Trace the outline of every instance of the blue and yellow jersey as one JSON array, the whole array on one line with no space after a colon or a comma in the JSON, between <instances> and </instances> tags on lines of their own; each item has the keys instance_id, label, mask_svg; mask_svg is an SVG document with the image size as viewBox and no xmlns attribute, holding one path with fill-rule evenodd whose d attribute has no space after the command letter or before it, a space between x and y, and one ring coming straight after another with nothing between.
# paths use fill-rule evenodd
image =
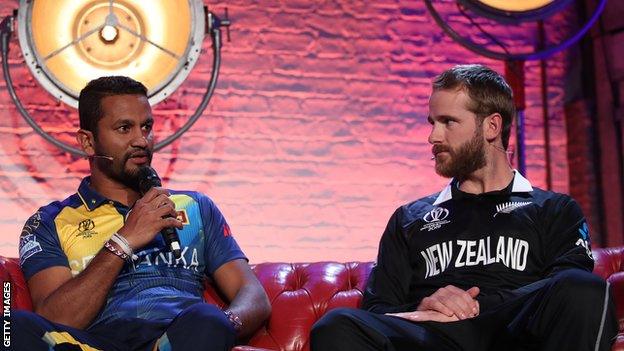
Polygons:
<instances>
[{"instance_id":1,"label":"blue and yellow jersey","mask_svg":"<svg viewBox=\"0 0 624 351\"><path fill-rule=\"evenodd\" d=\"M183 229L178 230L181 246L181 257L176 260L167 248L161 236L157 235L151 243L137 251L135 260L125 265L108 295L107 303L92 325L123 318L139 318L153 320L170 320L185 308L202 300L203 280L225 263L237 259L247 259L233 238L224 217L213 202L206 196L197 192L172 190L170 198L175 204L178 217L184 224ZM112 235L121 228L130 209L122 204L105 198L90 187L90 178L86 177L81 183L77 192L61 202L53 202L39 209L26 223L20 237L20 264L27 280L42 269L56 266L67 266L74 276L80 274Z\"/></svg>"}]
</instances>

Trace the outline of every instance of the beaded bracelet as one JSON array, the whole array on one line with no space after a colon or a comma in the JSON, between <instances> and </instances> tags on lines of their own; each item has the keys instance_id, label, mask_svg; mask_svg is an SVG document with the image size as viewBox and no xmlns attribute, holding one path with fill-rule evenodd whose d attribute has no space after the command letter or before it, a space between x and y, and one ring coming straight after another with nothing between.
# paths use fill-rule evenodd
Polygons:
<instances>
[{"instance_id":1,"label":"beaded bracelet","mask_svg":"<svg viewBox=\"0 0 624 351\"><path fill-rule=\"evenodd\" d=\"M104 244L104 247L110 251L112 253L119 257L125 261L131 256L128 256L127 254L120 250L108 241L107 240Z\"/></svg>"},{"instance_id":2,"label":"beaded bracelet","mask_svg":"<svg viewBox=\"0 0 624 351\"><path fill-rule=\"evenodd\" d=\"M234 328L237 332L241 330L243 326L243 324L239 317L232 312L231 310L227 309L222 311L226 316Z\"/></svg>"}]
</instances>

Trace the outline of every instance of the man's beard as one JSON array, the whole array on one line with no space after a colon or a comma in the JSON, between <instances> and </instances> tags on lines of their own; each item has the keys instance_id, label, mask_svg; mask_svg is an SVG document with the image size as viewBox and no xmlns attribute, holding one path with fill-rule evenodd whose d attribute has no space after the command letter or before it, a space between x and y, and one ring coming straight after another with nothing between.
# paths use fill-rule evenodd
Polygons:
<instances>
[{"instance_id":1,"label":"man's beard","mask_svg":"<svg viewBox=\"0 0 624 351\"><path fill-rule=\"evenodd\" d=\"M152 151L148 149L143 149L141 150L132 150L123 155L123 158L113 158L113 160L103 159L96 159L96 162L99 162L101 171L107 176L115 181L124 185L129 188L139 192L139 167L132 169L127 169L126 166L132 155L140 151L147 153L148 161L145 166L149 166L151 164L152 156ZM97 152L97 154L107 154L103 153Z\"/></svg>"},{"instance_id":2,"label":"man's beard","mask_svg":"<svg viewBox=\"0 0 624 351\"><path fill-rule=\"evenodd\" d=\"M462 180L472 173L486 165L486 160L484 148L485 144L482 133L478 127L472 138L468 141L461 145L456 149L440 145L434 145L434 153L442 151L447 151L448 155L447 159L443 161L436 161L435 169L437 174L447 178L455 178Z\"/></svg>"}]
</instances>

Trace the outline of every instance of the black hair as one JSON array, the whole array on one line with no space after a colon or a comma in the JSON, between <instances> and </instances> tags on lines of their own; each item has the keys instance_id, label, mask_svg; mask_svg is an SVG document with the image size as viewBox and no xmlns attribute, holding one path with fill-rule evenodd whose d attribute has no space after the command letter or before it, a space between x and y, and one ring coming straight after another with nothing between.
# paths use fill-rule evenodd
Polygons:
<instances>
[{"instance_id":1,"label":"black hair","mask_svg":"<svg viewBox=\"0 0 624 351\"><path fill-rule=\"evenodd\" d=\"M95 136L97 133L97 125L99 121L103 116L101 106L101 101L104 97L116 95L120 95L133 94L142 95L147 97L147 88L141 83L131 78L123 76L104 76L91 81L81 90L79 97L79 114L80 128L86 130L91 131Z\"/></svg>"}]
</instances>

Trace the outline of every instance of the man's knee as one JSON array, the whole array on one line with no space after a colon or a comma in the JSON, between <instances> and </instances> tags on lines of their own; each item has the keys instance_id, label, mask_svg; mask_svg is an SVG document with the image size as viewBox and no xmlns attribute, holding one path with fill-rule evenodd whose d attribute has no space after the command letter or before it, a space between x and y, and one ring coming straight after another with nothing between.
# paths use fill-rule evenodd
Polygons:
<instances>
[{"instance_id":1,"label":"man's knee","mask_svg":"<svg viewBox=\"0 0 624 351\"><path fill-rule=\"evenodd\" d=\"M324 316L313 325L311 333L311 339L328 338L333 338L341 334L345 330L348 325L352 323L355 316L364 311L350 308L338 308L332 310L324 315Z\"/></svg>"},{"instance_id":2,"label":"man's knee","mask_svg":"<svg viewBox=\"0 0 624 351\"><path fill-rule=\"evenodd\" d=\"M609 287L605 280L589 272L577 269L572 269L561 272L554 276L547 294L548 298L547 307L543 307L547 315L556 315L563 319L576 321L576 325L580 328L586 323L599 325L605 323L609 326L614 323L614 305L609 293Z\"/></svg>"},{"instance_id":3,"label":"man's knee","mask_svg":"<svg viewBox=\"0 0 624 351\"><path fill-rule=\"evenodd\" d=\"M217 330L221 333L235 335L235 331L232 324L222 310L215 305L204 303L197 303L186 309L182 312L178 318L181 323L185 324L185 327L209 328L212 330Z\"/></svg>"},{"instance_id":4,"label":"man's knee","mask_svg":"<svg viewBox=\"0 0 624 351\"><path fill-rule=\"evenodd\" d=\"M11 321L14 323L29 323L34 320L35 320L41 317L40 316L33 312L25 310L12 310L11 313Z\"/></svg>"},{"instance_id":5,"label":"man's knee","mask_svg":"<svg viewBox=\"0 0 624 351\"><path fill-rule=\"evenodd\" d=\"M614 307L610 297L607 283L601 278L589 272L577 269L571 269L557 273L545 288L544 295L537 295L539 302L535 307L535 312L527 321L530 334L538 337L542 349L595 349L599 345L601 350L609 350L612 337L617 334L617 324Z\"/></svg>"},{"instance_id":6,"label":"man's knee","mask_svg":"<svg viewBox=\"0 0 624 351\"><path fill-rule=\"evenodd\" d=\"M11 312L10 320L11 324L11 332L12 336L11 341L11 349L16 350L38 350L49 349L49 346L43 341L42 337L46 331L45 324L48 322L42 317L33 312L24 310L16 310Z\"/></svg>"},{"instance_id":7,"label":"man's knee","mask_svg":"<svg viewBox=\"0 0 624 351\"><path fill-rule=\"evenodd\" d=\"M602 305L607 292L607 284L603 279L589 272L578 269L569 269L556 274L553 278L551 286L558 299L561 299L570 305L583 304L597 304Z\"/></svg>"},{"instance_id":8,"label":"man's knee","mask_svg":"<svg viewBox=\"0 0 624 351\"><path fill-rule=\"evenodd\" d=\"M228 350L234 346L236 339L236 331L226 315L217 307L213 305L205 303L198 303L189 307L182 312L180 314L168 329L166 333L168 341L173 347L173 349L191 349L214 350Z\"/></svg>"},{"instance_id":9,"label":"man's knee","mask_svg":"<svg viewBox=\"0 0 624 351\"><path fill-rule=\"evenodd\" d=\"M15 310L11 312L10 321L14 330L21 332L27 333L40 332L43 336L43 329L42 324L45 320L40 316L34 312L23 310Z\"/></svg>"}]
</instances>

